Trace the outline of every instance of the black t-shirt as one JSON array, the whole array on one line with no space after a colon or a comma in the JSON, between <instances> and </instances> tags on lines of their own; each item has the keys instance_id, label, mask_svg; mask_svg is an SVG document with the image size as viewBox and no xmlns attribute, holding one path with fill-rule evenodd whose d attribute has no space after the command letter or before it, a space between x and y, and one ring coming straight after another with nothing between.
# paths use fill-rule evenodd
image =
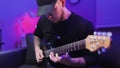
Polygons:
<instances>
[{"instance_id":1,"label":"black t-shirt","mask_svg":"<svg viewBox=\"0 0 120 68\"><path fill-rule=\"evenodd\" d=\"M37 26L36 31L35 29L34 35L38 36L41 40L43 39L48 42L52 42L52 47L56 47L70 43L80 40L84 39L89 35L93 34L94 29L94 25L93 27L92 23L85 19L80 16L79 16L72 12L72 13L68 19L64 21L59 21L59 23L54 23L49 20L45 17L41 17L41 18L38 23ZM71 52L69 53L71 57L81 57L81 56L85 58L87 65L88 66L92 65L96 63L98 57L97 53L93 52L90 52L90 51L86 49L82 49L82 50Z\"/></svg>"}]
</instances>

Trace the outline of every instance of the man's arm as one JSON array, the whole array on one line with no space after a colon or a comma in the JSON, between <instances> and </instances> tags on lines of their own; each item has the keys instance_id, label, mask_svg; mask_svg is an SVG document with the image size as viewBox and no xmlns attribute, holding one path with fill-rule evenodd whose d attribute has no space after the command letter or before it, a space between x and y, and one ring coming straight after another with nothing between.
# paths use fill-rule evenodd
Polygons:
<instances>
[{"instance_id":1,"label":"man's arm","mask_svg":"<svg viewBox=\"0 0 120 68\"><path fill-rule=\"evenodd\" d=\"M34 35L34 42L35 54L36 59L38 63L41 62L44 57L43 52L40 48L40 41L39 37L38 37Z\"/></svg>"},{"instance_id":2,"label":"man's arm","mask_svg":"<svg viewBox=\"0 0 120 68\"><path fill-rule=\"evenodd\" d=\"M69 63L68 66L77 67L85 67L86 66L86 62L84 58L85 57L79 57L75 58L71 58Z\"/></svg>"},{"instance_id":3,"label":"man's arm","mask_svg":"<svg viewBox=\"0 0 120 68\"><path fill-rule=\"evenodd\" d=\"M86 62L84 58L84 57L71 58L68 54L69 53L64 54L66 55L58 56L58 54L54 54L52 51L49 56L52 61L56 63L56 62L67 65L67 66L74 67L85 67L86 66Z\"/></svg>"}]
</instances>

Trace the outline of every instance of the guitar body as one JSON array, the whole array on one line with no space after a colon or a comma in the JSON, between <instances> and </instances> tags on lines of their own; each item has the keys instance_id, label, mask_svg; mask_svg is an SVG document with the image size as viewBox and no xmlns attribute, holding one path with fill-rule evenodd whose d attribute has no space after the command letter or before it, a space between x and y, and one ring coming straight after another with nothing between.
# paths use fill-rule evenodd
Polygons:
<instances>
[{"instance_id":1,"label":"guitar body","mask_svg":"<svg viewBox=\"0 0 120 68\"><path fill-rule=\"evenodd\" d=\"M44 56L43 60L40 64L40 68L54 68L54 64L53 66L54 63L50 60L48 56L45 55L45 51L51 49L52 48L50 44L50 41L49 43L44 40L43 39L41 46L41 50L42 48Z\"/></svg>"},{"instance_id":2,"label":"guitar body","mask_svg":"<svg viewBox=\"0 0 120 68\"><path fill-rule=\"evenodd\" d=\"M44 58L43 60L39 65L40 68L54 68L53 62L48 58Z\"/></svg>"}]
</instances>

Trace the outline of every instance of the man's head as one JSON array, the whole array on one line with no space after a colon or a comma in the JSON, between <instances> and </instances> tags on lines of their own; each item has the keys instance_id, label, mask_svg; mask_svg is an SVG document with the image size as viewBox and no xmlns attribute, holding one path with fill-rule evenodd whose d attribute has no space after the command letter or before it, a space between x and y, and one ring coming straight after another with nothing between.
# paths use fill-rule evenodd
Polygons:
<instances>
[{"instance_id":1,"label":"man's head","mask_svg":"<svg viewBox=\"0 0 120 68\"><path fill-rule=\"evenodd\" d=\"M65 0L37 0L39 10L38 8L38 15L46 15L49 20L53 22L57 22L62 20L64 14L65 6Z\"/></svg>"}]
</instances>

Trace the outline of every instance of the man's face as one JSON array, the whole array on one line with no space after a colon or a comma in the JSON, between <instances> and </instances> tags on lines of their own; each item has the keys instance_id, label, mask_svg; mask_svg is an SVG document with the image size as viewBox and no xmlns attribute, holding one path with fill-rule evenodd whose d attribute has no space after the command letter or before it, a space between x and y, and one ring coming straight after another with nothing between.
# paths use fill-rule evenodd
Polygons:
<instances>
[{"instance_id":1,"label":"man's face","mask_svg":"<svg viewBox=\"0 0 120 68\"><path fill-rule=\"evenodd\" d=\"M46 15L49 20L55 23L58 23L60 20L61 22L61 20L63 16L63 8L62 4L60 0L58 0L55 5L53 11Z\"/></svg>"}]
</instances>

